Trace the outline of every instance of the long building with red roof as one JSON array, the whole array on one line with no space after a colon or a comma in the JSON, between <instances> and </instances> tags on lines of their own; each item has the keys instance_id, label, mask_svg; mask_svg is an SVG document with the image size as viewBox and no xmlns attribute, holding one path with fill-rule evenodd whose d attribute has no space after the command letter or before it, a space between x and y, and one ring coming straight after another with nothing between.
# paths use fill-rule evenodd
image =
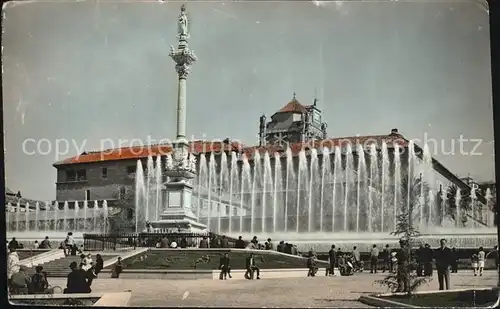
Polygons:
<instances>
[{"instance_id":1,"label":"long building with red roof","mask_svg":"<svg viewBox=\"0 0 500 309\"><path fill-rule=\"evenodd\" d=\"M368 152L373 148L380 152L385 147L392 163L394 156L394 147L401 148L401 161L403 165L407 162L408 149L410 142L395 129L390 130L387 134L333 138L327 137L326 123L322 122L321 113L315 101L312 105L303 105L296 99L295 94L292 100L271 116L269 123L264 115L260 119L259 131L260 141L258 146L249 146L227 139L223 141L190 141L188 150L196 156L198 164L202 161L207 162L214 158L218 171L220 171L221 158L226 156L228 166L232 166L231 159L237 159L236 165L240 170L243 161L247 159L251 167L256 153L262 156L268 153L272 161L279 157L285 167L287 153L291 153L296 164L298 154L303 150L308 157L313 150L322 157L325 147L332 156L339 150L344 158L347 147L351 149L357 158L360 147L366 152L365 156L369 157ZM133 219L135 180L138 159L142 161L142 166L146 168L148 157L164 159L172 153L172 146L167 144L107 149L83 153L52 164L57 169L56 200L61 201L107 200L110 206L127 208L127 218ZM436 174L444 180L455 185L464 192L470 192L471 187L433 158L431 164ZM414 152L419 160L423 160L423 151L420 145L414 145ZM484 197L478 192L479 202L486 204ZM232 209L227 209L226 215L234 213Z\"/></svg>"}]
</instances>

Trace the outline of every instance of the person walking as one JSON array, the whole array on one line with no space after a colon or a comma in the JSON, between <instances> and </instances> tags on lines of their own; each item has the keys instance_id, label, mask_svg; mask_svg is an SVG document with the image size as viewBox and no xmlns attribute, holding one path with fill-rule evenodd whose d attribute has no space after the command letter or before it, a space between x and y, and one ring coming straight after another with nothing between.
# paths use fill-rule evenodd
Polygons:
<instances>
[{"instance_id":1,"label":"person walking","mask_svg":"<svg viewBox=\"0 0 500 309\"><path fill-rule=\"evenodd\" d=\"M316 274L318 270L318 268L316 265L316 257L313 253L312 251L309 251L307 263L308 272L307 276L310 277L315 277Z\"/></svg>"},{"instance_id":2,"label":"person walking","mask_svg":"<svg viewBox=\"0 0 500 309\"><path fill-rule=\"evenodd\" d=\"M376 244L375 243L372 247L370 254L370 257L371 269L370 273L377 273L377 269L379 256L379 249L378 249Z\"/></svg>"},{"instance_id":3,"label":"person walking","mask_svg":"<svg viewBox=\"0 0 500 309\"><path fill-rule=\"evenodd\" d=\"M335 275L334 271L335 265L337 261L337 255L335 249L335 245L332 245L331 248L328 253L329 257L329 269L328 274L332 276Z\"/></svg>"},{"instance_id":4,"label":"person walking","mask_svg":"<svg viewBox=\"0 0 500 309\"><path fill-rule=\"evenodd\" d=\"M479 276L481 276L483 275L483 271L485 266L485 255L486 255L483 249L483 247L480 247L477 256L478 254L478 264Z\"/></svg>"},{"instance_id":5,"label":"person walking","mask_svg":"<svg viewBox=\"0 0 500 309\"><path fill-rule=\"evenodd\" d=\"M452 253L452 260L451 269L451 273L457 273L458 271L458 253L455 247L454 247L451 249Z\"/></svg>"},{"instance_id":6,"label":"person walking","mask_svg":"<svg viewBox=\"0 0 500 309\"><path fill-rule=\"evenodd\" d=\"M473 253L471 257L471 268L472 266L474 276L477 276L478 264L478 255L475 253Z\"/></svg>"},{"instance_id":7,"label":"person walking","mask_svg":"<svg viewBox=\"0 0 500 309\"><path fill-rule=\"evenodd\" d=\"M447 247L447 243L446 239L440 239L440 247L435 252L435 259L436 269L438 274L439 290L445 290L443 289L450 290L450 266L452 262L452 254L450 248Z\"/></svg>"},{"instance_id":8,"label":"person walking","mask_svg":"<svg viewBox=\"0 0 500 309\"><path fill-rule=\"evenodd\" d=\"M391 267L390 266L390 251L389 246L387 243L386 245L382 252L382 258L383 262L382 271L383 274L386 270L390 272Z\"/></svg>"},{"instance_id":9,"label":"person walking","mask_svg":"<svg viewBox=\"0 0 500 309\"><path fill-rule=\"evenodd\" d=\"M220 259L219 268L221 271L219 277L220 280L227 280L227 276L229 276L229 278L232 278L230 271L230 260L229 255L227 252L223 254Z\"/></svg>"},{"instance_id":10,"label":"person walking","mask_svg":"<svg viewBox=\"0 0 500 309\"><path fill-rule=\"evenodd\" d=\"M355 269L361 269L361 263L360 252L358 251L356 246L354 246L353 249L352 253Z\"/></svg>"}]
</instances>

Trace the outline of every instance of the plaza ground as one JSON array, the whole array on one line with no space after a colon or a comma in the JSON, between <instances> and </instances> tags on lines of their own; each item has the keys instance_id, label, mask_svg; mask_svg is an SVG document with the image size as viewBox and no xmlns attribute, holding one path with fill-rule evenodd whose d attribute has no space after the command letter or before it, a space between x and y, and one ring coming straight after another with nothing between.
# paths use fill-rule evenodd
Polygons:
<instances>
[{"instance_id":1,"label":"plaza ground","mask_svg":"<svg viewBox=\"0 0 500 309\"><path fill-rule=\"evenodd\" d=\"M92 287L93 292L121 292L127 290L133 291L129 306L161 306L176 307L180 306L257 307L368 307L357 300L361 295L387 291L385 288L374 284L375 280L384 278L384 274L374 274L364 273L346 277L328 277L320 276L312 278L305 277L308 270L304 270L304 278L267 279L264 277L260 280L230 280L224 281L204 279L192 280L177 279L173 280L147 279L112 279L105 274L93 282ZM486 271L482 277L474 277L471 271L460 271L456 274L451 274L452 289L464 289L476 287L494 287L497 282L497 273L493 271ZM438 290L438 284L437 277L434 271L434 278L429 284L423 286L418 290ZM63 278L49 278L51 285L65 286L67 281Z\"/></svg>"}]
</instances>

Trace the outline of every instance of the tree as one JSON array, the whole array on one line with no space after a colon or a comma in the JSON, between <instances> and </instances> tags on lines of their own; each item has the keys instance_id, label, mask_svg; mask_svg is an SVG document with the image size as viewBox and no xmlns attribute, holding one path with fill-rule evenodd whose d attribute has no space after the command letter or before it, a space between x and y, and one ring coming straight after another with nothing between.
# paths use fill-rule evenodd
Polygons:
<instances>
[{"instance_id":1,"label":"tree","mask_svg":"<svg viewBox=\"0 0 500 309\"><path fill-rule=\"evenodd\" d=\"M109 207L108 216L108 222L109 226L107 230L109 234L109 232L116 233L133 230L135 229L135 217L130 218L129 213L134 211L134 195L132 190L126 190L124 194L120 194L119 198L113 204L113 206Z\"/></svg>"},{"instance_id":2,"label":"tree","mask_svg":"<svg viewBox=\"0 0 500 309\"><path fill-rule=\"evenodd\" d=\"M399 237L401 248L401 253L398 258L403 258L407 260L403 261L398 261L399 265L397 274L390 274L383 279L374 282L380 285L385 286L393 292L402 291L411 296L416 289L421 285L431 280L424 277L418 277L411 272L416 266L413 262L411 248L416 244L416 240L420 234L413 223L419 214L420 207L422 207L420 198L422 193L428 191L428 185L422 181L421 177L415 178L403 177L401 184L401 196L399 208L399 213L396 219L396 225L395 229L391 234Z\"/></svg>"},{"instance_id":3,"label":"tree","mask_svg":"<svg viewBox=\"0 0 500 309\"><path fill-rule=\"evenodd\" d=\"M446 203L445 214L456 222L457 226L465 226L468 220L467 215L471 210L471 201L470 192L460 191L461 195L460 202L458 203L460 208L459 216L461 217L457 218L457 193L459 189L456 185L452 184L447 188L446 193L446 199L447 197Z\"/></svg>"}]
</instances>

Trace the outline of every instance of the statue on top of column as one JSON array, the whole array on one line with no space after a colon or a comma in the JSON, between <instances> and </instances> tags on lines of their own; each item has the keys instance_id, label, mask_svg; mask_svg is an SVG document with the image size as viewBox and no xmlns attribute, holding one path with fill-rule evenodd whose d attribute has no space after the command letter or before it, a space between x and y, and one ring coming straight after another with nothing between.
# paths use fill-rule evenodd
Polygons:
<instances>
[{"instance_id":1,"label":"statue on top of column","mask_svg":"<svg viewBox=\"0 0 500 309\"><path fill-rule=\"evenodd\" d=\"M178 26L178 32L179 38L186 38L189 36L188 25L188 18L186 13L186 9L185 5L182 5L181 8L181 14L179 15Z\"/></svg>"}]
</instances>

